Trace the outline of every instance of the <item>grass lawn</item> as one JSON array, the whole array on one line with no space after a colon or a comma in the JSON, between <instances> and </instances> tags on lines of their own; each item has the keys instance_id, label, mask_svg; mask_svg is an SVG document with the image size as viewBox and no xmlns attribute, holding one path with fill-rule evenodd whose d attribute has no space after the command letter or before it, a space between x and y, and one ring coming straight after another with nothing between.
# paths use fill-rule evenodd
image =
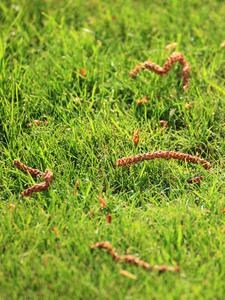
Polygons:
<instances>
[{"instance_id":1,"label":"grass lawn","mask_svg":"<svg viewBox=\"0 0 225 300\"><path fill-rule=\"evenodd\" d=\"M1 0L0 9L0 204L0 299L223 299L225 292L225 261L224 257L225 217L225 177L224 173L225 153L225 41L225 2L217 0L155 1L46 0ZM148 70L140 71L135 80L128 75L136 65L149 59L162 66L173 51L180 51L191 66L190 87L182 92L181 68L177 62L166 77L162 77ZM158 150L182 152L205 159L212 164L211 170L205 170L202 165L174 160L159 159L140 162L127 167L119 167L114 164L120 158ZM132 255L153 265L178 266L181 273L167 271L161 274L155 270L145 270L140 266L114 261L106 250L96 249L91 252L90 247L99 241L109 241L120 255ZM20 171L13 164L14 159L41 171L52 169L54 177L51 187L45 191L21 198L20 194L29 187L42 181ZM198 176L205 176L201 182L189 185L188 180ZM177 49L165 51L165 45L177 42ZM134 133L139 128L139 145L134 145ZM139 106L135 101L146 96L148 102ZM161 125L160 120L168 121L168 127ZM129 276L120 275L122 270L127 271ZM37 125L34 120L45 121ZM111 223L106 219L111 213Z\"/></svg>"}]
</instances>

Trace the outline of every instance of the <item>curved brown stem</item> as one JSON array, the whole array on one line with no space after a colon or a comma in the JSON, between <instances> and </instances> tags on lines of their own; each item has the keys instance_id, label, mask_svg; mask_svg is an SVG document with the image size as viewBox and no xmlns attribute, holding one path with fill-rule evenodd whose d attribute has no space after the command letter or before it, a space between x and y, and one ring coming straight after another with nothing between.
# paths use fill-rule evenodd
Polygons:
<instances>
[{"instance_id":1,"label":"curved brown stem","mask_svg":"<svg viewBox=\"0 0 225 300\"><path fill-rule=\"evenodd\" d=\"M127 166L125 165L136 163L140 161L148 160L152 160L157 158L170 159L176 159L193 163L197 164L198 163L202 164L205 169L210 169L211 167L210 163L205 160L195 156L195 157L191 155L177 152L169 151L155 151L157 152L152 152L130 156L131 157L124 157L120 159L115 162L115 165L120 166Z\"/></svg>"},{"instance_id":2,"label":"curved brown stem","mask_svg":"<svg viewBox=\"0 0 225 300\"><path fill-rule=\"evenodd\" d=\"M26 174L30 174L32 177L36 177L43 176L44 174L44 173L37 169L31 168L25 165L16 159L14 161L14 166L20 170L24 173Z\"/></svg>"},{"instance_id":3,"label":"curved brown stem","mask_svg":"<svg viewBox=\"0 0 225 300\"><path fill-rule=\"evenodd\" d=\"M187 88L188 88L190 84L188 76L189 76L190 70L190 66L186 60L183 54L179 52L173 52L168 58L163 67L161 67L150 60L145 61L145 62L140 65L136 65L134 69L131 72L130 70L130 74L134 79L140 70L145 68L153 71L157 74L161 76L167 76L170 70L176 62L179 62L182 66L183 89L184 92Z\"/></svg>"},{"instance_id":4,"label":"curved brown stem","mask_svg":"<svg viewBox=\"0 0 225 300\"><path fill-rule=\"evenodd\" d=\"M48 189L52 183L53 178L53 174L52 170L48 169L47 169L44 174L44 182L40 183L41 184L36 184L27 189L23 192L21 194L21 198L23 198L25 196L30 196L35 192L40 192Z\"/></svg>"},{"instance_id":5,"label":"curved brown stem","mask_svg":"<svg viewBox=\"0 0 225 300\"><path fill-rule=\"evenodd\" d=\"M36 169L31 168L23 164L16 159L14 161L14 165L25 174L31 174L31 176L35 177L44 176L44 182L40 183L41 184L36 184L30 187L21 193L21 198L23 198L25 196L30 196L35 192L40 192L48 189L49 187L52 183L53 177L53 173L51 169L47 169L44 173Z\"/></svg>"},{"instance_id":6,"label":"curved brown stem","mask_svg":"<svg viewBox=\"0 0 225 300\"><path fill-rule=\"evenodd\" d=\"M102 249L106 249L111 256L112 256L113 260L118 261L125 261L125 263L127 263L132 264L137 266L141 266L146 270L155 270L159 272L160 273L167 271L176 272L180 273L180 268L171 266L170 267L163 265L160 266L158 265L151 266L151 265L144 261L134 257L135 256L129 255L120 256L108 241L106 242L97 242L95 245L91 246L91 250L93 250L96 248Z\"/></svg>"}]
</instances>

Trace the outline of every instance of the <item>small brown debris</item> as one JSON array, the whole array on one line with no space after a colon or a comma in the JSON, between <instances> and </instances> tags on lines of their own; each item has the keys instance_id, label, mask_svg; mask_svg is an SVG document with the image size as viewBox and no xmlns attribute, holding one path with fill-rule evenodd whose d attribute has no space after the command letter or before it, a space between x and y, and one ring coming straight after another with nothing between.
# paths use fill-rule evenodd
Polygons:
<instances>
[{"instance_id":1,"label":"small brown debris","mask_svg":"<svg viewBox=\"0 0 225 300\"><path fill-rule=\"evenodd\" d=\"M175 49L177 47L178 43L176 42L166 45L164 49L167 51L170 49Z\"/></svg>"},{"instance_id":2,"label":"small brown debris","mask_svg":"<svg viewBox=\"0 0 225 300\"><path fill-rule=\"evenodd\" d=\"M139 141L139 129L137 129L137 130L134 134L134 145L137 146Z\"/></svg>"},{"instance_id":3,"label":"small brown debris","mask_svg":"<svg viewBox=\"0 0 225 300\"><path fill-rule=\"evenodd\" d=\"M8 209L14 210L16 207L14 204L10 204L7 208Z\"/></svg>"},{"instance_id":4,"label":"small brown debris","mask_svg":"<svg viewBox=\"0 0 225 300\"><path fill-rule=\"evenodd\" d=\"M120 273L122 276L128 277L135 280L138 279L136 278L138 277L133 274L125 270L121 270Z\"/></svg>"},{"instance_id":5,"label":"small brown debris","mask_svg":"<svg viewBox=\"0 0 225 300\"><path fill-rule=\"evenodd\" d=\"M102 196L100 194L99 197L100 203L102 207L106 207L107 206L105 202L103 200Z\"/></svg>"},{"instance_id":6,"label":"small brown debris","mask_svg":"<svg viewBox=\"0 0 225 300\"><path fill-rule=\"evenodd\" d=\"M56 235L57 237L59 233L56 227L52 227L52 230L55 231Z\"/></svg>"},{"instance_id":7,"label":"small brown debris","mask_svg":"<svg viewBox=\"0 0 225 300\"><path fill-rule=\"evenodd\" d=\"M80 69L82 76L86 77L86 72L82 69Z\"/></svg>"},{"instance_id":8,"label":"small brown debris","mask_svg":"<svg viewBox=\"0 0 225 300\"><path fill-rule=\"evenodd\" d=\"M48 257L46 257L44 261L44 266L46 267L48 263Z\"/></svg>"},{"instance_id":9,"label":"small brown debris","mask_svg":"<svg viewBox=\"0 0 225 300\"><path fill-rule=\"evenodd\" d=\"M135 102L140 105L144 104L142 103L147 103L148 102L147 97L146 95L144 98L140 100L136 100Z\"/></svg>"},{"instance_id":10,"label":"small brown debris","mask_svg":"<svg viewBox=\"0 0 225 300\"><path fill-rule=\"evenodd\" d=\"M109 223L111 223L112 214L108 214L107 217L108 224Z\"/></svg>"},{"instance_id":11,"label":"small brown debris","mask_svg":"<svg viewBox=\"0 0 225 300\"><path fill-rule=\"evenodd\" d=\"M75 186L75 190L74 195L77 196L77 190L79 183L79 181L77 179Z\"/></svg>"},{"instance_id":12,"label":"small brown debris","mask_svg":"<svg viewBox=\"0 0 225 300\"><path fill-rule=\"evenodd\" d=\"M223 47L221 48L225 47L225 39L220 45L220 47Z\"/></svg>"},{"instance_id":13,"label":"small brown debris","mask_svg":"<svg viewBox=\"0 0 225 300\"><path fill-rule=\"evenodd\" d=\"M202 176L198 177L196 177L188 180L188 183L197 183L201 181L201 179L202 181L204 177Z\"/></svg>"},{"instance_id":14,"label":"small brown debris","mask_svg":"<svg viewBox=\"0 0 225 300\"><path fill-rule=\"evenodd\" d=\"M45 121L34 120L34 122L36 125L47 124L48 124L48 121L47 120ZM27 123L29 124L25 124L28 126L33 126L33 123Z\"/></svg>"},{"instance_id":15,"label":"small brown debris","mask_svg":"<svg viewBox=\"0 0 225 300\"><path fill-rule=\"evenodd\" d=\"M166 126L164 127L169 128L168 123L168 122L164 120L160 120L159 122L161 126Z\"/></svg>"}]
</instances>

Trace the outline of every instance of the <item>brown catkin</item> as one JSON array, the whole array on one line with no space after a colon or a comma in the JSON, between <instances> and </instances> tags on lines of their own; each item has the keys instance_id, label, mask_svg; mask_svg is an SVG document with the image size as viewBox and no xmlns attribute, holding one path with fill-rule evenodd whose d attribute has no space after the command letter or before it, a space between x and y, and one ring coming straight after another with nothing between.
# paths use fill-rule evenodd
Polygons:
<instances>
[{"instance_id":1,"label":"brown catkin","mask_svg":"<svg viewBox=\"0 0 225 300\"><path fill-rule=\"evenodd\" d=\"M146 160L152 160L157 158L170 159L176 159L193 163L197 164L198 163L202 164L202 166L206 169L210 169L211 167L210 163L205 160L198 157L187 154L177 152L169 151L155 151L157 152L152 152L141 154L135 155L128 157L124 157L120 159L115 162L115 165L120 166L124 166Z\"/></svg>"},{"instance_id":2,"label":"brown catkin","mask_svg":"<svg viewBox=\"0 0 225 300\"><path fill-rule=\"evenodd\" d=\"M24 173L27 174L29 174L34 177L44 176L44 182L40 183L41 184L36 184L28 188L28 189L21 193L21 198L23 198L25 196L30 196L35 192L40 192L48 189L49 187L52 183L53 177L53 173L51 169L47 169L44 173L36 169L35 169L28 167L20 162L16 159L14 161L15 168L16 167Z\"/></svg>"},{"instance_id":3,"label":"brown catkin","mask_svg":"<svg viewBox=\"0 0 225 300\"><path fill-rule=\"evenodd\" d=\"M43 176L44 174L44 173L37 169L34 169L27 166L22 163L16 159L14 161L14 166L20 170L24 173L26 174L30 174L32 177L36 177L36 178L40 176Z\"/></svg>"},{"instance_id":4,"label":"brown catkin","mask_svg":"<svg viewBox=\"0 0 225 300\"><path fill-rule=\"evenodd\" d=\"M190 66L186 60L183 54L179 52L173 52L168 58L163 67L161 67L150 60L145 61L145 62L140 65L136 65L134 69L131 72L130 70L130 74L134 79L141 69L145 69L145 68L155 72L157 74L161 76L167 76L170 70L176 62L179 62L182 66L183 89L184 92L187 88L188 88L190 84L188 76L189 76L190 70Z\"/></svg>"},{"instance_id":5,"label":"brown catkin","mask_svg":"<svg viewBox=\"0 0 225 300\"><path fill-rule=\"evenodd\" d=\"M35 192L40 192L48 189L52 183L53 178L53 174L52 170L48 169L47 169L44 174L44 182L40 183L41 184L36 184L30 187L20 194L22 199L24 196L30 196Z\"/></svg>"},{"instance_id":6,"label":"brown catkin","mask_svg":"<svg viewBox=\"0 0 225 300\"><path fill-rule=\"evenodd\" d=\"M180 273L180 269L179 267L167 266L163 266L165 265L160 266L156 265L152 266L146 262L135 257L131 255L128 255L120 256L108 241L106 242L98 242L94 245L90 247L92 251L96 248L102 249L106 249L111 256L112 256L113 260L118 261L125 261L125 263L132 264L136 266L140 266L144 268L146 270L155 270L159 272L160 273L167 271L176 272Z\"/></svg>"}]
</instances>

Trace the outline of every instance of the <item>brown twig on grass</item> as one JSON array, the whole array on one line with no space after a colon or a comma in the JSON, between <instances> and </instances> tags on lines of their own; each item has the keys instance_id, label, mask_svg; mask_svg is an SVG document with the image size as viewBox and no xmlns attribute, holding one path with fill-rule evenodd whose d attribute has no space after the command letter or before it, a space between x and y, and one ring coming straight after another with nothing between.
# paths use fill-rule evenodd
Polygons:
<instances>
[{"instance_id":1,"label":"brown twig on grass","mask_svg":"<svg viewBox=\"0 0 225 300\"><path fill-rule=\"evenodd\" d=\"M40 176L43 176L44 174L44 173L37 169L34 169L27 166L20 162L16 159L14 161L14 166L20 170L24 173L26 174L30 174L32 177L36 177L36 178Z\"/></svg>"},{"instance_id":2,"label":"brown twig on grass","mask_svg":"<svg viewBox=\"0 0 225 300\"><path fill-rule=\"evenodd\" d=\"M131 72L130 70L130 74L134 79L141 69L145 69L145 68L153 71L157 74L161 76L167 76L170 70L176 62L179 62L182 66L183 89L184 92L187 88L188 88L190 84L188 76L189 76L190 70L190 66L186 60L183 54L179 52L173 52L167 59L163 67L161 67L150 60L145 61L145 62L140 65L136 65L134 69Z\"/></svg>"},{"instance_id":3,"label":"brown twig on grass","mask_svg":"<svg viewBox=\"0 0 225 300\"><path fill-rule=\"evenodd\" d=\"M20 194L22 199L24 196L30 196L35 192L40 192L48 189L52 183L53 177L53 173L51 169L47 169L44 174L44 182L40 183L41 184L36 184L32 186Z\"/></svg>"},{"instance_id":4,"label":"brown twig on grass","mask_svg":"<svg viewBox=\"0 0 225 300\"><path fill-rule=\"evenodd\" d=\"M53 178L53 174L52 170L48 169L44 173L39 170L28 167L20 162L16 159L14 161L14 165L25 174L29 174L34 177L44 176L44 182L40 183L41 184L36 184L28 188L28 189L21 193L21 198L23 198L25 196L29 196L33 193L36 192L40 192L48 189L49 187L52 183Z\"/></svg>"},{"instance_id":5,"label":"brown twig on grass","mask_svg":"<svg viewBox=\"0 0 225 300\"><path fill-rule=\"evenodd\" d=\"M191 155L177 152L169 151L155 151L157 152L152 152L130 156L131 157L124 157L120 159L115 162L115 165L120 166L124 166L146 160L152 160L157 158L170 159L176 159L193 163L197 164L198 163L202 164L205 169L210 169L211 167L210 163L205 160L195 156L195 157Z\"/></svg>"},{"instance_id":6,"label":"brown twig on grass","mask_svg":"<svg viewBox=\"0 0 225 300\"><path fill-rule=\"evenodd\" d=\"M111 256L112 256L113 260L121 262L121 261L125 261L125 263L129 263L137 266L141 266L146 270L155 270L159 272L160 273L167 271L176 272L180 273L180 268L171 266L170 267L163 265L160 266L158 265L151 266L151 265L144 261L134 257L135 256L129 255L120 256L108 241L106 242L98 242L94 245L90 247L92 251L96 248L102 249L106 249Z\"/></svg>"}]
</instances>

